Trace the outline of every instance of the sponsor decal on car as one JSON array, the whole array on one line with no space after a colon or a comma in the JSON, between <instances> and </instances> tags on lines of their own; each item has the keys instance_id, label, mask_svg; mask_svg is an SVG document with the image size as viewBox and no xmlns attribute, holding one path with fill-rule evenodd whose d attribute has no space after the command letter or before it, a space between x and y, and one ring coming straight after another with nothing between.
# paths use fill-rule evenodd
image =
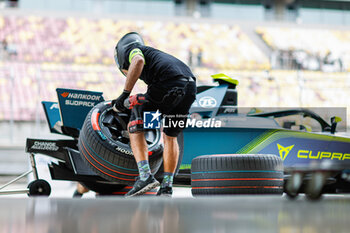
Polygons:
<instances>
[{"instance_id":1,"label":"sponsor decal on car","mask_svg":"<svg viewBox=\"0 0 350 233\"><path fill-rule=\"evenodd\" d=\"M90 108L95 106L95 102L92 101L100 101L102 97L98 95L86 94L74 93L64 92L60 94L63 98L67 98L65 101L65 105L75 106L90 107ZM90 101L86 101L87 100L91 100ZM82 100L86 100L84 101Z\"/></svg>"},{"instance_id":2,"label":"sponsor decal on car","mask_svg":"<svg viewBox=\"0 0 350 233\"><path fill-rule=\"evenodd\" d=\"M279 154L282 160L286 160L285 159L294 146L294 145L289 146L285 147L284 147L281 145L277 143L277 147L278 147Z\"/></svg>"},{"instance_id":3,"label":"sponsor decal on car","mask_svg":"<svg viewBox=\"0 0 350 233\"><path fill-rule=\"evenodd\" d=\"M56 144L55 142L49 142L35 141L32 147L30 148L33 150L41 150L54 151L58 151L59 149L59 148Z\"/></svg>"},{"instance_id":4,"label":"sponsor decal on car","mask_svg":"<svg viewBox=\"0 0 350 233\"><path fill-rule=\"evenodd\" d=\"M65 92L60 95L65 98L70 94L68 92Z\"/></svg>"},{"instance_id":5,"label":"sponsor decal on car","mask_svg":"<svg viewBox=\"0 0 350 233\"><path fill-rule=\"evenodd\" d=\"M67 98L83 100L87 100L100 101L101 97L102 96L96 95L87 94L83 94L73 93L65 92L61 94L62 97Z\"/></svg>"},{"instance_id":6,"label":"sponsor decal on car","mask_svg":"<svg viewBox=\"0 0 350 233\"><path fill-rule=\"evenodd\" d=\"M229 107L231 106L225 108L223 113L236 113L237 111L237 107Z\"/></svg>"},{"instance_id":7,"label":"sponsor decal on car","mask_svg":"<svg viewBox=\"0 0 350 233\"><path fill-rule=\"evenodd\" d=\"M345 160L350 159L350 153L341 153L337 152L321 151L304 150L300 150L297 152L297 156L298 158L309 159L329 159L333 160L336 159L341 160Z\"/></svg>"},{"instance_id":8,"label":"sponsor decal on car","mask_svg":"<svg viewBox=\"0 0 350 233\"><path fill-rule=\"evenodd\" d=\"M320 160L324 159L339 160L345 160L350 159L350 153L346 153L334 152L327 151L307 150L303 148L302 148L296 151L297 158L304 159ZM292 150L294 146L295 145L292 145L284 147L281 145L277 143L279 154L282 160L285 160L288 155Z\"/></svg>"},{"instance_id":9,"label":"sponsor decal on car","mask_svg":"<svg viewBox=\"0 0 350 233\"><path fill-rule=\"evenodd\" d=\"M205 96L199 99L199 105L204 108L212 108L216 107L217 103L216 99L210 96Z\"/></svg>"},{"instance_id":10,"label":"sponsor decal on car","mask_svg":"<svg viewBox=\"0 0 350 233\"><path fill-rule=\"evenodd\" d=\"M65 102L66 105L77 106L90 107L94 107L95 105L95 103L93 102L83 101L67 100Z\"/></svg>"},{"instance_id":11,"label":"sponsor decal on car","mask_svg":"<svg viewBox=\"0 0 350 233\"><path fill-rule=\"evenodd\" d=\"M55 103L51 105L49 109L51 110L54 109L59 109L58 103Z\"/></svg>"}]
</instances>

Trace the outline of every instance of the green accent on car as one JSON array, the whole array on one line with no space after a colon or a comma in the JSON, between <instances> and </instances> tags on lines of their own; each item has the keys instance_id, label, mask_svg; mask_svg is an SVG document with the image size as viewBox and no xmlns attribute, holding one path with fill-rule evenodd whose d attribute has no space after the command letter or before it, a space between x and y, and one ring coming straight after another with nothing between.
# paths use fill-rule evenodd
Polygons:
<instances>
[{"instance_id":1,"label":"green accent on car","mask_svg":"<svg viewBox=\"0 0 350 233\"><path fill-rule=\"evenodd\" d=\"M181 166L180 164L180 169L191 169L191 164L182 164Z\"/></svg>"},{"instance_id":2,"label":"green accent on car","mask_svg":"<svg viewBox=\"0 0 350 233\"><path fill-rule=\"evenodd\" d=\"M139 48L136 48L132 50L129 55L129 63L131 63L131 60L137 55L141 55L145 61L145 59L144 56L142 52Z\"/></svg>"},{"instance_id":3,"label":"green accent on car","mask_svg":"<svg viewBox=\"0 0 350 233\"><path fill-rule=\"evenodd\" d=\"M210 76L215 80L222 80L235 85L237 86L239 83L239 81L228 76L222 73L218 73L220 74L215 74Z\"/></svg>"},{"instance_id":4,"label":"green accent on car","mask_svg":"<svg viewBox=\"0 0 350 233\"><path fill-rule=\"evenodd\" d=\"M338 123L342 121L342 118L337 116L336 115L332 121L334 121L331 123L335 122L333 123Z\"/></svg>"},{"instance_id":5,"label":"green accent on car","mask_svg":"<svg viewBox=\"0 0 350 233\"><path fill-rule=\"evenodd\" d=\"M245 154L252 151L253 149L267 139L278 130L268 130L257 137L252 141L245 146L236 152L239 154Z\"/></svg>"},{"instance_id":6,"label":"green accent on car","mask_svg":"<svg viewBox=\"0 0 350 233\"><path fill-rule=\"evenodd\" d=\"M249 153L257 153L267 146L276 141L283 138L293 137L296 138L311 139L315 139L325 141L330 141L345 142L349 143L350 142L350 138L341 138L330 135L326 135L313 133L307 133L295 131L279 130L269 130L269 131L261 135L256 138L250 143L245 146L236 153L238 153L242 154Z\"/></svg>"}]
</instances>

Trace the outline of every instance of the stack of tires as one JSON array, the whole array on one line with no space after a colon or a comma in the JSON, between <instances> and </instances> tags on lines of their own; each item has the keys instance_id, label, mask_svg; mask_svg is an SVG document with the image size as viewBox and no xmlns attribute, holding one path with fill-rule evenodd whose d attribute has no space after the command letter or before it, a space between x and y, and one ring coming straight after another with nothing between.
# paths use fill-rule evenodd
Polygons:
<instances>
[{"instance_id":1,"label":"stack of tires","mask_svg":"<svg viewBox=\"0 0 350 233\"><path fill-rule=\"evenodd\" d=\"M208 195L221 195L244 194L272 194L283 195L283 162L279 156L266 154L262 155L242 154L223 154L221 155L206 155L197 157L192 160L191 171L191 183L193 196Z\"/></svg>"}]
</instances>

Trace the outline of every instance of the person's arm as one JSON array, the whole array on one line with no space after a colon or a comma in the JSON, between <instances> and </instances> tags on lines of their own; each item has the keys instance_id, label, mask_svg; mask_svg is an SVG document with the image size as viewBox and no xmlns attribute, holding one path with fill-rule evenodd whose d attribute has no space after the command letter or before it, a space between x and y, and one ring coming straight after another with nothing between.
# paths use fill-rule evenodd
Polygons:
<instances>
[{"instance_id":1,"label":"person's arm","mask_svg":"<svg viewBox=\"0 0 350 233\"><path fill-rule=\"evenodd\" d=\"M134 86L141 74L145 63L144 58L140 55L135 55L132 59L130 63L129 69L127 73L126 81L125 83L124 90L131 92L134 87Z\"/></svg>"},{"instance_id":2,"label":"person's arm","mask_svg":"<svg viewBox=\"0 0 350 233\"><path fill-rule=\"evenodd\" d=\"M133 89L136 82L139 78L142 72L145 62L144 57L140 49L135 49L133 50L132 50L129 56L129 63L130 63L128 71L124 70L121 71L125 74L126 74L126 79L123 93L116 99L112 101L112 105L114 110L118 110L123 111L125 110L124 101L129 97L132 90Z\"/></svg>"}]
</instances>

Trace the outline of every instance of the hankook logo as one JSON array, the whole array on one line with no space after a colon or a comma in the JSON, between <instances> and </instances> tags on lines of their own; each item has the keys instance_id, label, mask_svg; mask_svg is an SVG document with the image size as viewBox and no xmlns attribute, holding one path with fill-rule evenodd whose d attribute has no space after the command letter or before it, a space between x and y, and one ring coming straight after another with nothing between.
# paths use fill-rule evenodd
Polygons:
<instances>
[{"instance_id":1,"label":"hankook logo","mask_svg":"<svg viewBox=\"0 0 350 233\"><path fill-rule=\"evenodd\" d=\"M73 93L65 92L60 95L64 98L77 99L81 100L85 100L100 101L101 97L102 96L87 94L83 94Z\"/></svg>"},{"instance_id":2,"label":"hankook logo","mask_svg":"<svg viewBox=\"0 0 350 233\"><path fill-rule=\"evenodd\" d=\"M118 147L115 148L115 149L120 152L128 155L132 155L134 154L130 151L126 149Z\"/></svg>"},{"instance_id":3,"label":"hankook logo","mask_svg":"<svg viewBox=\"0 0 350 233\"><path fill-rule=\"evenodd\" d=\"M65 98L70 94L68 92L65 92L60 95Z\"/></svg>"}]
</instances>

